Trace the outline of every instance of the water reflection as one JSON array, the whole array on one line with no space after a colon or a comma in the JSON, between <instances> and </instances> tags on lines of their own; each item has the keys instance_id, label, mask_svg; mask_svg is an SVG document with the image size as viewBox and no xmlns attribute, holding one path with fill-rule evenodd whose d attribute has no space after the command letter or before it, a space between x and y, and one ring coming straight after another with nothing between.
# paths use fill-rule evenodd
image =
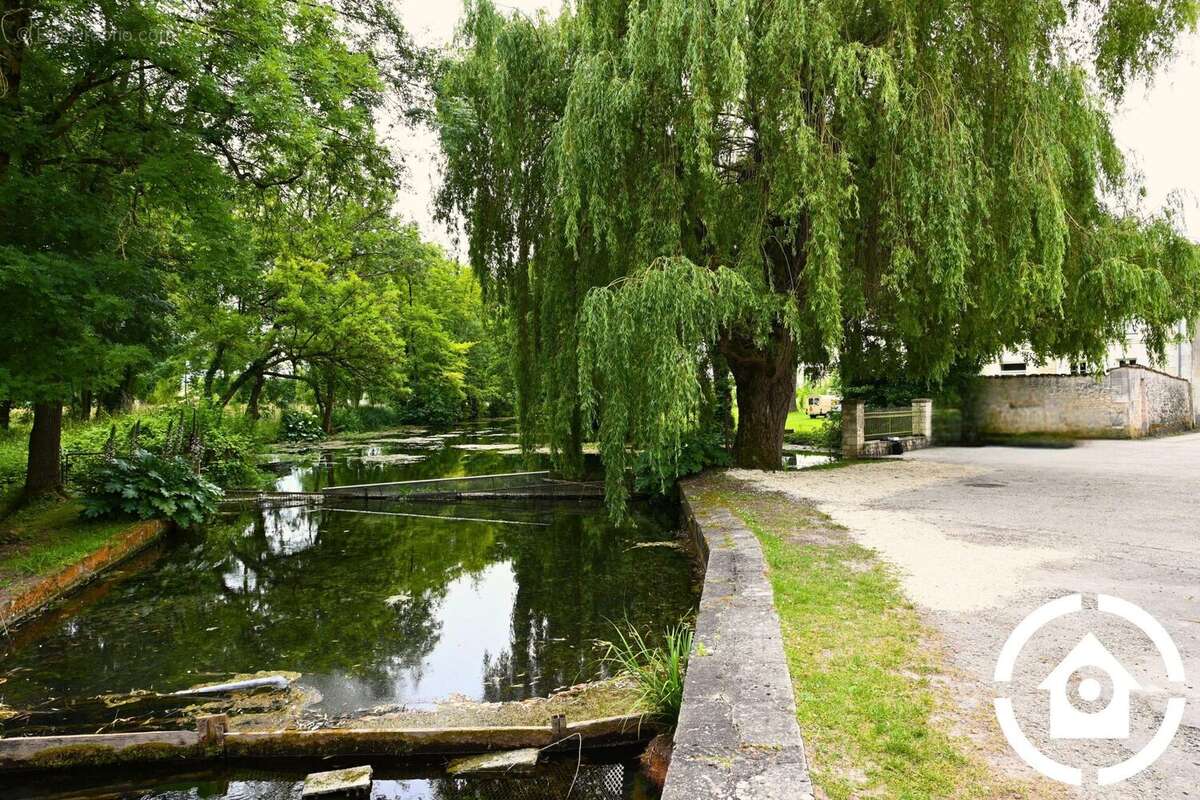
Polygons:
<instances>
[{"instance_id":1,"label":"water reflection","mask_svg":"<svg viewBox=\"0 0 1200 800\"><path fill-rule=\"evenodd\" d=\"M371 505L345 509L273 508L228 519L203 531L177 534L144 571L97 585L89 602L43 622L45 629L5 641L0 656L0 702L19 708L56 698L145 689L171 691L229 674L281 669L304 673L303 682L321 692L325 710L339 712L385 703L421 704L459 694L474 699L507 700L546 695L559 688L605 675L593 640L612 636L612 621L625 619L658 631L687 612L695 602L689 556L673 547L637 547L674 539L674 517L663 511L638 508L627 525L613 526L598 506ZM357 469L341 461L333 476L342 483ZM464 451L456 459L495 458L493 451ZM388 512L419 512L433 518L392 516Z\"/></svg>"},{"instance_id":2,"label":"water reflection","mask_svg":"<svg viewBox=\"0 0 1200 800\"><path fill-rule=\"evenodd\" d=\"M472 779L452 779L376 766L371 796L375 800L561 800L569 795L574 800L649 800L658 795L632 763L577 763L572 759L556 759L543 764L533 776ZM35 789L0 786L0 799L77 800L84 798L140 798L150 800L299 800L303 785L303 770L292 774L277 774L240 770L219 770L217 774L172 778L137 777L129 774L110 777L105 773L86 779L66 773L46 776Z\"/></svg>"}]
</instances>

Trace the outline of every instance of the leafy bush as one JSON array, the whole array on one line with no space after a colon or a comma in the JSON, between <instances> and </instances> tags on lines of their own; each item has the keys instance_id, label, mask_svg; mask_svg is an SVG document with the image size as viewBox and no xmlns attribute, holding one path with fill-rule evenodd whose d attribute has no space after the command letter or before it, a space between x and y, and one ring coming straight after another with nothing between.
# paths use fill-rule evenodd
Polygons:
<instances>
[{"instance_id":1,"label":"leafy bush","mask_svg":"<svg viewBox=\"0 0 1200 800\"><path fill-rule=\"evenodd\" d=\"M616 640L603 643L606 649L605 661L616 667L620 674L632 679L637 686L640 705L672 725L677 721L682 702L685 673L693 642L694 634L692 627L686 622L666 629L662 646L656 647L650 645L642 633L631 625L616 626Z\"/></svg>"},{"instance_id":2,"label":"leafy bush","mask_svg":"<svg viewBox=\"0 0 1200 800\"><path fill-rule=\"evenodd\" d=\"M221 409L178 405L130 415L121 418L74 425L64 433L64 451L95 453L110 449L117 453L131 453L137 450L145 450L162 456L187 455L199 464L204 476L223 487L255 487L262 484L263 476L256 466L256 455L261 437L256 421L243 416L223 413ZM72 483L82 485L98 465L96 459L86 458L73 464L70 476Z\"/></svg>"},{"instance_id":3,"label":"leafy bush","mask_svg":"<svg viewBox=\"0 0 1200 800\"><path fill-rule=\"evenodd\" d=\"M722 432L714 427L691 432L683 438L679 452L670 460L665 463L652 461L649 453L641 453L634 467L635 485L639 492L665 493L681 477L698 473L710 466L724 467L730 463L730 454L724 443Z\"/></svg>"},{"instance_id":4,"label":"leafy bush","mask_svg":"<svg viewBox=\"0 0 1200 800\"><path fill-rule=\"evenodd\" d=\"M285 441L299 442L308 441L319 441L325 437L320 420L313 414L294 409L288 409L282 412L279 431L281 439Z\"/></svg>"},{"instance_id":5,"label":"leafy bush","mask_svg":"<svg viewBox=\"0 0 1200 800\"><path fill-rule=\"evenodd\" d=\"M388 406L365 405L354 407L341 406L335 409L333 415L334 429L339 432L362 432L383 430L394 427L402 423L402 417L398 412Z\"/></svg>"},{"instance_id":6,"label":"leafy bush","mask_svg":"<svg viewBox=\"0 0 1200 800\"><path fill-rule=\"evenodd\" d=\"M212 516L222 495L220 488L195 472L188 460L180 456L162 456L140 449L127 458L114 458L103 461L88 474L84 488L84 516L90 518L130 516L140 519L166 518L183 527L201 524Z\"/></svg>"}]
</instances>

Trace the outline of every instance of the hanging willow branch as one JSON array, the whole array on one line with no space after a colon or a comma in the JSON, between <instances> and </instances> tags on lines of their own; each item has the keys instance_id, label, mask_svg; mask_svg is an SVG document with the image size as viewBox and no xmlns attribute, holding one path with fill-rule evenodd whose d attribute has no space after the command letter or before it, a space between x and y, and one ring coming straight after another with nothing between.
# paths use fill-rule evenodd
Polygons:
<instances>
[{"instance_id":1,"label":"hanging willow branch","mask_svg":"<svg viewBox=\"0 0 1200 800\"><path fill-rule=\"evenodd\" d=\"M618 516L627 499L626 473L636 452L644 453L651 472L660 477L673 477L672 466L681 449L683 435L696 426L704 397L699 379L704 354L700 343L715 341L721 331L739 320L762 326L770 317L748 282L730 268L704 269L681 257L658 259L647 270L587 293L579 318L579 385L587 429L598 425L600 452L605 466L607 498L611 508ZM759 309L760 315L746 314L749 309Z\"/></svg>"}]
</instances>

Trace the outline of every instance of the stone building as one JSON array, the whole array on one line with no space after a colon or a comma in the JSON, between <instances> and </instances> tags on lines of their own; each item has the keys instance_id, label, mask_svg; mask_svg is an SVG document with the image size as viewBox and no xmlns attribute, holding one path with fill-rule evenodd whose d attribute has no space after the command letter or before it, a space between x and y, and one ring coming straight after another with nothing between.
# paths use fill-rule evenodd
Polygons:
<instances>
[{"instance_id":1,"label":"stone building","mask_svg":"<svg viewBox=\"0 0 1200 800\"><path fill-rule=\"evenodd\" d=\"M1200 321L1192 324L1180 322L1176 339L1168 346L1163 362L1157 362L1151 357L1139 330L1131 328L1125 341L1110 346L1105 365L1106 371L1126 366L1142 366L1188 381L1192 387L1193 419L1200 425ZM1079 373L1068 360L1060 359L1037 364L1032 353L1025 351L1006 351L1000 358L984 367L980 375L990 377L1029 375L1070 375Z\"/></svg>"}]
</instances>

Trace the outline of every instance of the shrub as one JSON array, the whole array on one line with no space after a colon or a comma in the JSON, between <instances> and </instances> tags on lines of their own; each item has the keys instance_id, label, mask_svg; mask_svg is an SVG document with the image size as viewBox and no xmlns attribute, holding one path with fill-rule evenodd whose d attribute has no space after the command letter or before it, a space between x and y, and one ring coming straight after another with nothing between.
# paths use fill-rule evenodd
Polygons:
<instances>
[{"instance_id":1,"label":"shrub","mask_svg":"<svg viewBox=\"0 0 1200 800\"><path fill-rule=\"evenodd\" d=\"M638 491L663 494L672 486L678 478L698 473L710 466L722 467L730 464L730 454L724 443L724 439L720 430L713 426L705 429L694 431L683 437L680 449L674 459L665 464L654 464L647 453L641 453L634 467L635 485Z\"/></svg>"},{"instance_id":2,"label":"shrub","mask_svg":"<svg viewBox=\"0 0 1200 800\"><path fill-rule=\"evenodd\" d=\"M280 438L285 441L319 441L324 438L324 432L320 421L315 415L295 409L287 409L281 414L280 429Z\"/></svg>"},{"instance_id":3,"label":"shrub","mask_svg":"<svg viewBox=\"0 0 1200 800\"><path fill-rule=\"evenodd\" d=\"M127 458L114 458L103 461L88 474L84 488L84 516L90 518L129 516L139 519L167 518L184 527L200 524L212 516L222 495L220 488L195 472L188 460L180 456L162 456L140 449Z\"/></svg>"},{"instance_id":4,"label":"shrub","mask_svg":"<svg viewBox=\"0 0 1200 800\"><path fill-rule=\"evenodd\" d=\"M166 457L183 454L198 463L205 477L224 487L254 487L263 484L263 474L256 468L256 454L260 439L256 421L240 415L230 415L217 408L178 405L127 416L116 420L77 424L64 433L64 450L91 453L111 450L113 454L131 454L139 449ZM74 463L69 477L74 484L83 485L99 464L94 458L83 458Z\"/></svg>"},{"instance_id":5,"label":"shrub","mask_svg":"<svg viewBox=\"0 0 1200 800\"><path fill-rule=\"evenodd\" d=\"M693 642L694 634L692 627L685 622L666 629L662 646L658 647L651 646L641 632L631 625L616 626L616 640L602 643L606 650L604 660L617 668L619 673L633 680L637 687L640 705L673 726L677 722L682 702L685 673Z\"/></svg>"},{"instance_id":6,"label":"shrub","mask_svg":"<svg viewBox=\"0 0 1200 800\"><path fill-rule=\"evenodd\" d=\"M353 407L341 406L334 410L333 421L335 430L339 432L363 432L383 430L397 426L402 422L401 415L391 408L386 406L365 405Z\"/></svg>"}]
</instances>

